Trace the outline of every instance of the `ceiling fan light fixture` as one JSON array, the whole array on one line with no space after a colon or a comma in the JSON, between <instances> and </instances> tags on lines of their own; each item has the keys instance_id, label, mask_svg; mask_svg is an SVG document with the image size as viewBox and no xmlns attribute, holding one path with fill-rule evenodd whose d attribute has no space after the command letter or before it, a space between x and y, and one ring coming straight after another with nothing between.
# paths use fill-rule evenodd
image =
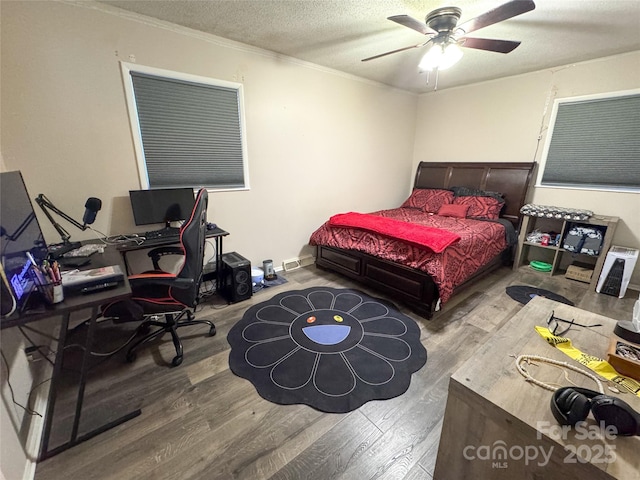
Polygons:
<instances>
[{"instance_id":1,"label":"ceiling fan light fixture","mask_svg":"<svg viewBox=\"0 0 640 480\"><path fill-rule=\"evenodd\" d=\"M456 43L452 42L447 44L437 43L432 46L423 57L419 64L419 71L445 70L457 63L463 57L463 52Z\"/></svg>"}]
</instances>

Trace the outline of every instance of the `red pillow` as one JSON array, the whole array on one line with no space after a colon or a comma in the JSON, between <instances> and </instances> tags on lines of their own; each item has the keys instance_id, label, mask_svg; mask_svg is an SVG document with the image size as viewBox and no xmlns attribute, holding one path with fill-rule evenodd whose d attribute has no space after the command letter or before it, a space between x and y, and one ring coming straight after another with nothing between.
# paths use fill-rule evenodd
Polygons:
<instances>
[{"instance_id":1,"label":"red pillow","mask_svg":"<svg viewBox=\"0 0 640 480\"><path fill-rule=\"evenodd\" d=\"M429 213L437 213L442 205L447 204L451 204L453 200L453 191L442 189L414 189L411 195L401 206L401 208L416 208Z\"/></svg>"},{"instance_id":2,"label":"red pillow","mask_svg":"<svg viewBox=\"0 0 640 480\"><path fill-rule=\"evenodd\" d=\"M466 218L469 207L468 205L456 204L446 204L441 206L437 213L439 215L443 216L447 216L461 218Z\"/></svg>"},{"instance_id":3,"label":"red pillow","mask_svg":"<svg viewBox=\"0 0 640 480\"><path fill-rule=\"evenodd\" d=\"M496 199L497 198L482 196L464 196L462 197L455 197L453 204L460 205L464 205L468 206L467 217L476 217L490 219L498 219L503 203Z\"/></svg>"}]
</instances>

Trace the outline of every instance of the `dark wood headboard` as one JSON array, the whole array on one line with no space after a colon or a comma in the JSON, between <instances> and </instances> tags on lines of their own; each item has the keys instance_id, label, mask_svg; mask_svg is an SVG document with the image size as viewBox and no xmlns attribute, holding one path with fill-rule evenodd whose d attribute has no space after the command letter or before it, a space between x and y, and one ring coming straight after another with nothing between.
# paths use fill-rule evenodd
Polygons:
<instances>
[{"instance_id":1,"label":"dark wood headboard","mask_svg":"<svg viewBox=\"0 0 640 480\"><path fill-rule=\"evenodd\" d=\"M415 179L414 188L448 188L459 186L503 193L505 200L505 206L502 211L501 217L510 220L517 229L520 221L520 209L525 204L527 193L533 174L535 162L523 163L477 162L421 162L418 166Z\"/></svg>"}]
</instances>

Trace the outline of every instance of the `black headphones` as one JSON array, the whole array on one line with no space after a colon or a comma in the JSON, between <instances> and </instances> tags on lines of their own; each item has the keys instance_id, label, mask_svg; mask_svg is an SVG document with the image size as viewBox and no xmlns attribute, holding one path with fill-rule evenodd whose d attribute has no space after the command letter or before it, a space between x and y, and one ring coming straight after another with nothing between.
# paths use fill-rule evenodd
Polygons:
<instances>
[{"instance_id":1,"label":"black headphones","mask_svg":"<svg viewBox=\"0 0 640 480\"><path fill-rule=\"evenodd\" d=\"M640 435L640 414L625 402L616 397L608 396L592 390L576 387L563 387L556 390L551 399L551 410L556 420L562 425L575 426L578 422L586 420L590 410L597 422L602 423L606 426L613 426L616 430L616 434L626 436Z\"/></svg>"}]
</instances>

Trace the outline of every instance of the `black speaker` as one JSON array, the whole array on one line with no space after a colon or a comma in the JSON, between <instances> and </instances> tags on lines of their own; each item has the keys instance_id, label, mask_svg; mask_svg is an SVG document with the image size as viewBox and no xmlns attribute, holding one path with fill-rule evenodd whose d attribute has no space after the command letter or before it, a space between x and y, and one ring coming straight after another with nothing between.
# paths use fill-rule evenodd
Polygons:
<instances>
[{"instance_id":1,"label":"black speaker","mask_svg":"<svg viewBox=\"0 0 640 480\"><path fill-rule=\"evenodd\" d=\"M235 303L250 298L252 293L251 262L236 252L230 252L222 255L222 263L221 284L220 293L229 303Z\"/></svg>"}]
</instances>

